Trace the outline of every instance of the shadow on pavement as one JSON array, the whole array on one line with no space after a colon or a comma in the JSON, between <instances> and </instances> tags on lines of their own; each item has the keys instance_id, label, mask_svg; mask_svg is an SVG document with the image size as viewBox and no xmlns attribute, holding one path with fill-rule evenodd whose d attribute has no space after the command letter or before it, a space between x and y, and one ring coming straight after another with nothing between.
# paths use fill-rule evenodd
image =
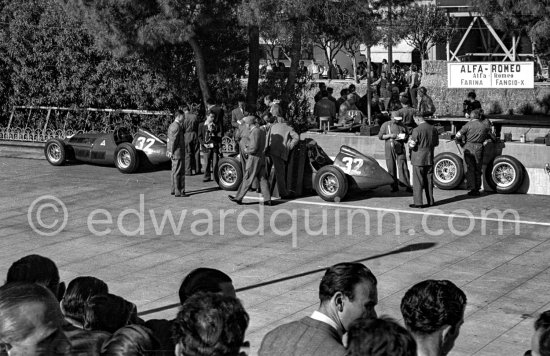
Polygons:
<instances>
[{"instance_id":1,"label":"shadow on pavement","mask_svg":"<svg viewBox=\"0 0 550 356\"><path fill-rule=\"evenodd\" d=\"M371 256L350 262L360 263L392 255L415 251L426 250L434 247L438 244L431 242L424 243L418 243L405 246L395 250L384 253ZM237 293L270 285L314 274L325 271L327 267L317 269L281 278L275 279L260 283L236 289ZM180 303L178 303L143 311L137 314L142 316L170 309L179 307Z\"/></svg>"}]
</instances>

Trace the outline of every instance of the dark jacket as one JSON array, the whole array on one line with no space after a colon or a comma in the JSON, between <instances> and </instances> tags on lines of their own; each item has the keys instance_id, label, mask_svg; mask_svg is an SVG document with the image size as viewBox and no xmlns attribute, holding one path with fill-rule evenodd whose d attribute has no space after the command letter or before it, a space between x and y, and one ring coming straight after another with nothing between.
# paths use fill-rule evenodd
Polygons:
<instances>
[{"instance_id":1,"label":"dark jacket","mask_svg":"<svg viewBox=\"0 0 550 356\"><path fill-rule=\"evenodd\" d=\"M439 145L439 138L437 130L434 126L426 122L424 122L413 129L410 139L410 143L414 142L414 146L411 150L411 164L414 166L429 166L434 164L434 148Z\"/></svg>"},{"instance_id":2,"label":"dark jacket","mask_svg":"<svg viewBox=\"0 0 550 356\"><path fill-rule=\"evenodd\" d=\"M299 135L295 132L293 128L286 123L276 123L270 127L269 131L269 135L267 139L267 147L269 147L269 152L270 156L279 157L285 161L288 159L289 152L295 147L299 140Z\"/></svg>"},{"instance_id":3,"label":"dark jacket","mask_svg":"<svg viewBox=\"0 0 550 356\"><path fill-rule=\"evenodd\" d=\"M175 121L170 124L168 131L167 139L167 152L172 153L172 158L176 159L180 159L184 158L184 133L185 131L181 124Z\"/></svg>"}]
</instances>

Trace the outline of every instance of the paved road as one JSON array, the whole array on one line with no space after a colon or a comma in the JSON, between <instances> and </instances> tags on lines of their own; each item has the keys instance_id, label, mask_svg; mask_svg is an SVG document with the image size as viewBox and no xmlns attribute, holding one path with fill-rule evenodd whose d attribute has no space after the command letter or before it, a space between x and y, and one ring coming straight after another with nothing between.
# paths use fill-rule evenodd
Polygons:
<instances>
[{"instance_id":1,"label":"paved road","mask_svg":"<svg viewBox=\"0 0 550 356\"><path fill-rule=\"evenodd\" d=\"M328 204L315 196L280 203L273 207L260 207L257 194L251 194L248 205L236 206L228 201L226 192L217 190L215 184L203 184L201 177L190 177L187 181L190 198L174 198L168 194L169 171L162 171L123 175L114 168L83 165L53 167L43 160L0 158L0 237L0 273L4 273L13 261L29 253L46 255L58 262L63 280L68 281L79 275L92 275L105 280L112 291L136 303L145 318L172 318L178 309L168 307L177 302L177 290L184 275L197 266L220 268L232 277L251 319L248 335L254 355L264 334L279 324L307 315L317 307L317 290L323 267L342 261L362 261L373 270L379 281L379 312L400 319L399 304L404 292L413 284L427 278L450 279L466 291L468 298L467 318L452 356L520 354L528 348L535 314L550 308L550 268L550 235L549 196L489 195L470 200L462 191L436 191L437 210L413 211L407 207L413 200L406 192L394 196L385 188L352 196L341 204Z\"/></svg>"}]
</instances>

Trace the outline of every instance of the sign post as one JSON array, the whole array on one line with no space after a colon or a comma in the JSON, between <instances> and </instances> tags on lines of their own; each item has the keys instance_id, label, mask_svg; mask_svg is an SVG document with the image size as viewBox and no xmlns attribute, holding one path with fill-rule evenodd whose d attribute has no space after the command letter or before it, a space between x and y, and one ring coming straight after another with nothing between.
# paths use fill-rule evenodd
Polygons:
<instances>
[{"instance_id":1,"label":"sign post","mask_svg":"<svg viewBox=\"0 0 550 356\"><path fill-rule=\"evenodd\" d=\"M530 89L534 88L534 62L453 62L447 64L448 74L448 88L484 88L503 89L507 88Z\"/></svg>"}]
</instances>

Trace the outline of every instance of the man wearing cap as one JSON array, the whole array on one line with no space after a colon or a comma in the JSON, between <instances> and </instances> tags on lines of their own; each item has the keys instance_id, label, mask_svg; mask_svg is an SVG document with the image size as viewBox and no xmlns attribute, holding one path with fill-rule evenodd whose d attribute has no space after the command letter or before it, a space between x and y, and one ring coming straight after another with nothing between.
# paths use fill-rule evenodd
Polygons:
<instances>
[{"instance_id":1,"label":"man wearing cap","mask_svg":"<svg viewBox=\"0 0 550 356\"><path fill-rule=\"evenodd\" d=\"M407 192L412 192L412 189L410 185L410 176L406 159L406 153L404 143L407 141L408 137L407 131L402 122L403 118L396 115L396 112L392 112L392 118L390 121L383 123L378 136L380 140L385 140L385 156L388 173L393 177L394 181L391 192L398 192L398 185L401 185L405 187Z\"/></svg>"},{"instance_id":2,"label":"man wearing cap","mask_svg":"<svg viewBox=\"0 0 550 356\"><path fill-rule=\"evenodd\" d=\"M258 178L265 205L271 205L271 201L270 190L267 178L266 165L265 159L266 137L265 131L260 129L257 124L258 122L257 118L252 116L248 116L243 119L249 130L249 140L244 149L244 153L248 155L245 173L243 181L240 186L236 196L229 196L230 200L238 204L242 204L242 200L252 185L255 178Z\"/></svg>"},{"instance_id":3,"label":"man wearing cap","mask_svg":"<svg viewBox=\"0 0 550 356\"><path fill-rule=\"evenodd\" d=\"M413 129L412 134L409 141L409 145L411 153L411 163L413 166L413 204L408 205L413 208L420 208L424 207L423 203L422 192L424 190L427 201L427 207L435 205L433 194L433 177L434 149L439 143L439 138L437 129L431 124L425 121L421 115L417 114L414 116L418 122L418 126Z\"/></svg>"}]
</instances>

